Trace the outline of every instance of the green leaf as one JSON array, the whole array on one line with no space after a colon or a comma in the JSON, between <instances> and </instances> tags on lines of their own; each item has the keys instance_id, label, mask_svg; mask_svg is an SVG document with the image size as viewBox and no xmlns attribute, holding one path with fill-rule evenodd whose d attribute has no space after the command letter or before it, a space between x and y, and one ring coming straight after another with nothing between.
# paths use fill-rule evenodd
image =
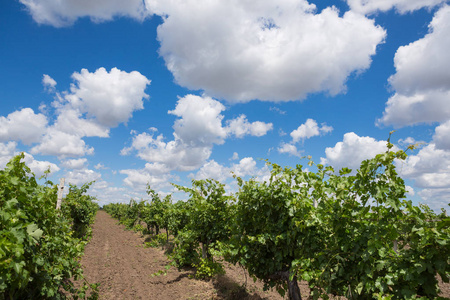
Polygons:
<instances>
[{"instance_id":1,"label":"green leaf","mask_svg":"<svg viewBox=\"0 0 450 300\"><path fill-rule=\"evenodd\" d=\"M37 227L39 226L35 224L31 224L27 226L27 233L36 241L38 241L41 237L43 233L43 231Z\"/></svg>"}]
</instances>

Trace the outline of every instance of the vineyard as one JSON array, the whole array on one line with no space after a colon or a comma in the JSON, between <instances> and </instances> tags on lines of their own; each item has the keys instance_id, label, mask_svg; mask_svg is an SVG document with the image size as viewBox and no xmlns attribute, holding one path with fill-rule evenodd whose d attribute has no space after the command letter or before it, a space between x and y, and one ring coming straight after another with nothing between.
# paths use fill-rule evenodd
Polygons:
<instances>
[{"instance_id":1,"label":"vineyard","mask_svg":"<svg viewBox=\"0 0 450 300\"><path fill-rule=\"evenodd\" d=\"M97 296L96 291L97 285L88 283L83 276L83 271L79 262L91 233L90 226L93 222L98 207L93 198L85 194L90 184L81 187L71 186L63 202L60 210L56 209L58 187L51 182L46 180L44 185L39 185L35 177L23 161L25 155L21 154L12 159L4 170L0 170L0 299L61 299L69 295L75 299L85 299L87 290L94 300ZM84 281L79 288L75 286L72 279Z\"/></svg>"},{"instance_id":2,"label":"vineyard","mask_svg":"<svg viewBox=\"0 0 450 300\"><path fill-rule=\"evenodd\" d=\"M325 299L341 295L349 299L439 299L439 281L448 282L450 271L450 220L444 212L437 214L424 205L414 206L408 199L404 181L396 173L396 163L407 158L404 151L388 151L362 162L356 173L346 168L338 170L308 161L308 167L317 171L311 171L298 164L294 169L266 162L271 168L271 178L266 182L236 178L239 189L234 195L226 192L225 185L215 180L193 180L191 187L173 185L190 196L187 201L174 201L171 194L163 197L148 185L147 190L150 199L146 201L131 200L129 204L113 203L102 208L126 227L147 236L143 243L143 247L162 248L167 255L167 263L154 271L151 276L156 278L165 276L173 270L194 269L193 280L208 280L225 273L225 265L233 265L244 268L251 278L261 281L267 289L273 288L281 295L290 299L302 299L299 282L307 284L310 299ZM92 232L91 227L98 207L86 193L89 183L81 187L71 186L60 210L56 210L56 197L57 187L48 181L43 185L39 185L19 156L12 160L0 174L1 193L0 288L0 299L45 299L97 297L97 284L84 279L79 260ZM72 279L84 282L81 286L74 284Z\"/></svg>"},{"instance_id":3,"label":"vineyard","mask_svg":"<svg viewBox=\"0 0 450 300\"><path fill-rule=\"evenodd\" d=\"M272 163L270 182L246 181L236 177L240 189L235 195L228 195L223 184L214 180L192 180L192 187L174 186L190 195L188 200L173 203L170 194L163 199L149 186L147 191L152 200L137 202L132 200L129 204L109 204L103 208L128 228L154 234L153 240L148 243L153 246L163 245L169 241L169 234L174 237L174 246L169 255L170 263L168 267L195 267L195 277L205 279L224 272L223 261L244 267L253 278L261 280L267 288L273 287L282 295L287 295L289 299L301 299L298 280L308 281L312 299L344 296L350 299L413 299L420 297L435 299L439 295L438 277L448 283L450 248L449 244L450 222L444 211L438 215L422 204L419 208L406 200L405 182L396 173L394 161L406 159L405 151L388 151L369 160L364 160L354 176L346 167L337 173L331 168L316 164L317 172L306 171L300 164L293 168L284 168ZM161 228L165 230L165 235L160 233ZM163 268L158 275L166 273ZM309 161L308 165L312 168L313 162Z\"/></svg>"}]
</instances>

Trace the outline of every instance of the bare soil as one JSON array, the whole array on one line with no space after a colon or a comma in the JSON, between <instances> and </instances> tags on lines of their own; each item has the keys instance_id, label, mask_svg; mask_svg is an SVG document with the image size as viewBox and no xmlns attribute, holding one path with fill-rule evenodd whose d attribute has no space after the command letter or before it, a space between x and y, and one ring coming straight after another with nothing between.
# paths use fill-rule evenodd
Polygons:
<instances>
[{"instance_id":1,"label":"bare soil","mask_svg":"<svg viewBox=\"0 0 450 300\"><path fill-rule=\"evenodd\" d=\"M81 262L86 279L91 283L100 283L99 289L100 299L151 299L162 300L193 299L241 299L245 300L270 299L284 299L275 290L263 291L263 285L260 281L255 283L248 276L243 269L232 265L226 265L226 275L218 276L208 281L193 279L194 270L177 270L174 266L166 271L165 267L169 262L162 248L146 248L144 244L146 237L132 231L126 231L123 225L120 225L104 211L98 211L93 228L93 237L85 249L85 254ZM300 287L303 299L308 299L309 289L306 282L301 282ZM440 285L443 291L442 296L449 297L450 293L450 284ZM155 273L162 270L167 272L165 275L151 276ZM241 287L246 283L246 288Z\"/></svg>"}]
</instances>

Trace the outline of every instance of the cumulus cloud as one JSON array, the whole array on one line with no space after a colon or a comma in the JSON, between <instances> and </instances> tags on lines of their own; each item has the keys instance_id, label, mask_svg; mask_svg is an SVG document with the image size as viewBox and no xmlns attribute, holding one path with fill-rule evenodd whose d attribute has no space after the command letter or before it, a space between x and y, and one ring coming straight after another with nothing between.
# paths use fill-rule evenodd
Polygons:
<instances>
[{"instance_id":1,"label":"cumulus cloud","mask_svg":"<svg viewBox=\"0 0 450 300\"><path fill-rule=\"evenodd\" d=\"M61 162L61 166L68 169L73 169L77 170L85 168L85 167L87 163L87 159L85 158L82 158L78 159L69 159Z\"/></svg>"},{"instance_id":2,"label":"cumulus cloud","mask_svg":"<svg viewBox=\"0 0 450 300\"><path fill-rule=\"evenodd\" d=\"M24 144L29 145L40 141L45 132L48 121L46 117L42 114L35 114L31 108L25 108L11 113L6 117L0 116L0 142L5 141L22 141Z\"/></svg>"},{"instance_id":3,"label":"cumulus cloud","mask_svg":"<svg viewBox=\"0 0 450 300\"><path fill-rule=\"evenodd\" d=\"M291 132L290 135L292 137L292 141L289 143L282 143L277 149L278 152L288 154L294 156L301 157L301 151L299 151L295 145L297 143L300 141L303 141L310 138L328 133L332 131L333 127L327 125L323 122L320 127L315 120L311 119L307 119L305 123L300 125L299 127Z\"/></svg>"},{"instance_id":4,"label":"cumulus cloud","mask_svg":"<svg viewBox=\"0 0 450 300\"><path fill-rule=\"evenodd\" d=\"M242 102L257 99L274 101L303 99L310 93L326 91L332 95L345 92L347 78L351 73L363 71L369 67L377 45L383 42L386 35L385 31L371 20L358 13L350 11L341 16L335 7L330 7L318 12L314 4L310 4L305 0L263 0L256 3L247 1L210 1L206 3L190 0L167 1L163 0L145 1L132 0L124 2L119 0L82 1L70 0L61 2L54 0L19 0L25 5L35 21L42 24L48 24L58 27L70 25L80 17L88 17L95 22L110 20L117 16L125 16L141 20L153 14L163 17L163 24L158 27L158 38L161 44L160 53L179 84L194 90L200 89L215 97Z\"/></svg>"},{"instance_id":5,"label":"cumulus cloud","mask_svg":"<svg viewBox=\"0 0 450 300\"><path fill-rule=\"evenodd\" d=\"M17 147L17 143L12 141L5 144L6 143L0 143L0 168L4 168L9 161L14 155L16 147Z\"/></svg>"},{"instance_id":6,"label":"cumulus cloud","mask_svg":"<svg viewBox=\"0 0 450 300\"><path fill-rule=\"evenodd\" d=\"M73 184L79 186L92 181L100 180L101 178L101 174L89 169L85 168L82 169L69 171L65 175L65 183L68 184Z\"/></svg>"},{"instance_id":7,"label":"cumulus cloud","mask_svg":"<svg viewBox=\"0 0 450 300\"><path fill-rule=\"evenodd\" d=\"M98 202L100 206L106 205L110 203L117 203L119 202L124 203L128 203L130 200L130 198L137 198L139 199L143 197L134 197L130 194L135 194L128 189L124 187L119 187L111 186L111 184L107 182L102 180L98 180L92 185L88 191L89 194L96 197Z\"/></svg>"},{"instance_id":8,"label":"cumulus cloud","mask_svg":"<svg viewBox=\"0 0 450 300\"><path fill-rule=\"evenodd\" d=\"M121 149L121 155L128 155L133 151L137 151L137 156L146 161L165 165L171 170L190 171L199 168L205 163L212 153L212 149L215 144L223 144L228 136L233 135L240 137L246 134L260 136L266 133L273 125L257 121L252 123L248 122L245 116L243 115L236 119L227 121L228 126L223 126L222 122L224 117L221 113L225 108L220 102L211 98L206 96L202 97L193 95L188 95L179 99L174 110L168 112L178 117L174 124L173 140L166 141L165 137L161 134L156 136L156 128L150 128L149 133L146 132L138 134L133 132L132 146ZM238 129L238 124L244 127Z\"/></svg>"},{"instance_id":9,"label":"cumulus cloud","mask_svg":"<svg viewBox=\"0 0 450 300\"><path fill-rule=\"evenodd\" d=\"M49 91L53 91L55 88L57 84L57 82L52 78L48 75L46 74L43 75L42 83L47 90Z\"/></svg>"},{"instance_id":10,"label":"cumulus cloud","mask_svg":"<svg viewBox=\"0 0 450 300\"><path fill-rule=\"evenodd\" d=\"M210 160L203 165L195 175L191 175L196 179L215 179L221 182L224 182L229 179L233 177L233 174L237 176L242 178L248 176L255 177L261 176L266 174L267 169L266 167L258 168L255 160L251 157L245 157L237 163L233 163L231 166L227 167L218 163L214 160Z\"/></svg>"},{"instance_id":11,"label":"cumulus cloud","mask_svg":"<svg viewBox=\"0 0 450 300\"><path fill-rule=\"evenodd\" d=\"M209 97L203 97L192 95L188 95L179 99L174 110L169 111L169 113L179 117L175 122L173 127L175 131L175 135L185 143L192 146L199 146L210 145L214 143L219 144L223 143L227 133L225 129L222 126L223 115L220 114L225 108L221 103Z\"/></svg>"},{"instance_id":12,"label":"cumulus cloud","mask_svg":"<svg viewBox=\"0 0 450 300\"><path fill-rule=\"evenodd\" d=\"M94 149L86 145L83 137L109 137L110 129L117 126L121 123L125 123L131 118L134 111L143 109L143 100L149 97L144 91L151 81L137 71L125 72L113 67L109 72L103 68L99 68L94 73L82 68L81 73L75 72L71 75L74 81L69 90L62 93L55 91L56 81L46 74L43 78L43 85L54 92L56 100L52 104L56 111L56 120L52 125L47 127L47 121L44 115L35 115L31 109L25 109L19 112L15 112L15 118L13 123L12 114L8 117L9 123L20 124L27 127L26 136L15 133L15 136L20 138L25 142L40 142L30 150L34 154L55 155L62 158L81 156L92 154ZM10 129L12 133L0 130L0 141L2 134L10 135L14 132ZM1 121L7 118L1 117ZM41 135L36 131L42 131ZM19 114L24 116L18 118Z\"/></svg>"},{"instance_id":13,"label":"cumulus cloud","mask_svg":"<svg viewBox=\"0 0 450 300\"><path fill-rule=\"evenodd\" d=\"M245 115L241 115L237 118L232 120L227 121L227 127L226 129L228 133L234 135L238 138L242 138L246 135L258 136L258 137L266 135L267 132L273 129L273 123L266 123L258 121L250 123L247 119Z\"/></svg>"},{"instance_id":14,"label":"cumulus cloud","mask_svg":"<svg viewBox=\"0 0 450 300\"><path fill-rule=\"evenodd\" d=\"M214 179L223 182L231 176L230 169L225 167L214 160L212 160L205 163L193 177L198 180L203 179Z\"/></svg>"},{"instance_id":15,"label":"cumulus cloud","mask_svg":"<svg viewBox=\"0 0 450 300\"><path fill-rule=\"evenodd\" d=\"M435 144L431 143L430 144L421 149L416 155L411 155L403 162L398 162L398 168L399 174L403 177L414 181L415 186L422 189L417 194L422 197L425 203L434 208L443 207L449 203L448 197L450 189L450 152L442 149L438 149Z\"/></svg>"},{"instance_id":16,"label":"cumulus cloud","mask_svg":"<svg viewBox=\"0 0 450 300\"><path fill-rule=\"evenodd\" d=\"M59 131L81 137L109 137L109 133L110 129L103 125L99 124L93 119L88 119L84 118L81 112L77 109L73 109L69 104L60 108L59 110L57 119L53 127L54 128Z\"/></svg>"},{"instance_id":17,"label":"cumulus cloud","mask_svg":"<svg viewBox=\"0 0 450 300\"><path fill-rule=\"evenodd\" d=\"M193 146L185 143L175 135L175 139L171 141L165 142L162 133L155 138L153 133L149 134L144 132L133 137L132 145L128 148L124 148L121 152L121 154L125 155L129 154L132 150L136 150L138 157L146 161L163 164L172 170L176 169L182 171L194 170L199 167L208 159L211 154L212 145L204 146Z\"/></svg>"},{"instance_id":18,"label":"cumulus cloud","mask_svg":"<svg viewBox=\"0 0 450 300\"><path fill-rule=\"evenodd\" d=\"M143 100L149 97L144 91L150 83L148 79L137 71L133 71L129 73L113 67L109 72L104 68L100 68L91 74L87 69L82 69L80 73L75 72L72 76L75 82L71 85L70 92L65 97L73 107L78 109L89 116L95 118L99 125L111 127L115 127L120 123L126 123L131 117L133 112L137 110L143 109Z\"/></svg>"},{"instance_id":19,"label":"cumulus cloud","mask_svg":"<svg viewBox=\"0 0 450 300\"><path fill-rule=\"evenodd\" d=\"M293 143L297 143L298 141L308 139L312 137L317 136L331 132L334 129L330 126L325 125L327 124L322 124L320 128L316 121L312 119L307 119L307 120L304 124L300 125L297 129L291 132L291 136L293 140Z\"/></svg>"},{"instance_id":20,"label":"cumulus cloud","mask_svg":"<svg viewBox=\"0 0 450 300\"><path fill-rule=\"evenodd\" d=\"M399 172L406 177L416 180L416 185L421 188L435 186L441 183L432 180L437 176L429 174L450 174L450 152L436 148L435 144L430 144L423 148L415 155L410 155L405 162L399 165Z\"/></svg>"},{"instance_id":21,"label":"cumulus cloud","mask_svg":"<svg viewBox=\"0 0 450 300\"><path fill-rule=\"evenodd\" d=\"M435 128L435 133L433 137L433 141L435 144L437 149L449 150L450 152L450 120Z\"/></svg>"},{"instance_id":22,"label":"cumulus cloud","mask_svg":"<svg viewBox=\"0 0 450 300\"><path fill-rule=\"evenodd\" d=\"M428 205L429 207L438 211L442 208L446 209L448 213L448 208L449 200L448 196L450 193L450 188L443 188L441 189L424 189L418 192L418 195L424 200L423 203Z\"/></svg>"},{"instance_id":23,"label":"cumulus cloud","mask_svg":"<svg viewBox=\"0 0 450 300\"><path fill-rule=\"evenodd\" d=\"M294 156L301 157L301 152L298 150L296 146L290 143L282 143L280 147L277 148L278 152L284 154L288 154Z\"/></svg>"},{"instance_id":24,"label":"cumulus cloud","mask_svg":"<svg viewBox=\"0 0 450 300\"><path fill-rule=\"evenodd\" d=\"M449 0L346 0L351 9L354 11L365 14L372 14L378 11L387 11L394 8L400 13L404 14L405 13L414 11L423 8L430 8L439 5L448 1Z\"/></svg>"},{"instance_id":25,"label":"cumulus cloud","mask_svg":"<svg viewBox=\"0 0 450 300\"><path fill-rule=\"evenodd\" d=\"M63 1L55 0L19 0L27 9L37 23L51 25L57 27L68 26L72 24L79 18L88 17L95 22L101 22L111 20L115 17L121 16L125 16L140 20L144 20L148 13L142 0L129 0L125 1L119 0L99 0L93 1L67 0Z\"/></svg>"},{"instance_id":26,"label":"cumulus cloud","mask_svg":"<svg viewBox=\"0 0 450 300\"><path fill-rule=\"evenodd\" d=\"M425 144L425 142L421 141L417 141L413 138L412 137L408 137L404 139L399 139L397 143L402 146L406 146L406 147L411 145L418 144Z\"/></svg>"},{"instance_id":27,"label":"cumulus cloud","mask_svg":"<svg viewBox=\"0 0 450 300\"><path fill-rule=\"evenodd\" d=\"M94 153L94 149L86 145L86 144L82 138L78 136L70 134L50 128L47 133L44 137L39 145L35 146L31 149L31 153L34 154L52 155L57 156L61 158L82 156L89 155Z\"/></svg>"},{"instance_id":28,"label":"cumulus cloud","mask_svg":"<svg viewBox=\"0 0 450 300\"><path fill-rule=\"evenodd\" d=\"M371 137L361 137L353 132L349 132L344 135L342 142L338 142L334 147L327 147L325 151L326 158L322 158L322 163L332 165L336 171L344 167L347 167L355 171L360 165L363 160L372 158L381 153L385 152L387 149L387 141L378 141Z\"/></svg>"},{"instance_id":29,"label":"cumulus cloud","mask_svg":"<svg viewBox=\"0 0 450 300\"><path fill-rule=\"evenodd\" d=\"M170 174L168 169L165 165L158 163L147 163L143 169L131 169L121 170L120 173L128 176L123 180L125 185L130 187L136 190L145 191L148 183L153 189L158 190L170 186L170 182L177 178Z\"/></svg>"},{"instance_id":30,"label":"cumulus cloud","mask_svg":"<svg viewBox=\"0 0 450 300\"><path fill-rule=\"evenodd\" d=\"M332 95L344 92L347 78L351 73L366 70L371 65L371 56L375 54L377 45L384 41L386 33L381 27L374 25L374 21L352 11L346 12L341 18L336 8L330 6L317 14L315 5L303 0L264 1L208 1L207 3L190 0L188 1L148 1L147 6L155 13L163 17L163 23L158 28L158 38L161 44L160 53L178 84L194 90L203 89L208 95L234 102L244 102L254 99L274 101L303 99L310 93L325 91Z\"/></svg>"},{"instance_id":31,"label":"cumulus cloud","mask_svg":"<svg viewBox=\"0 0 450 300\"><path fill-rule=\"evenodd\" d=\"M57 172L61 169L55 164L47 161L36 160L31 154L24 152L25 156L23 160L26 164L37 177L44 175L44 172L50 169L50 172L53 173ZM20 154L16 150L17 143L13 142L9 142L6 144L0 143L0 169L6 168L6 165L14 156Z\"/></svg>"},{"instance_id":32,"label":"cumulus cloud","mask_svg":"<svg viewBox=\"0 0 450 300\"><path fill-rule=\"evenodd\" d=\"M448 70L450 63L450 23L450 6L443 6L435 15L429 26L429 33L423 38L408 45L399 48L396 53L394 61L396 73L390 77L389 81L395 93L388 101L382 117L376 122L380 125L392 125L399 127L421 123L443 122L450 119L450 106L448 100L450 96L450 76Z\"/></svg>"},{"instance_id":33,"label":"cumulus cloud","mask_svg":"<svg viewBox=\"0 0 450 300\"><path fill-rule=\"evenodd\" d=\"M47 161L43 161L37 160L30 154L24 152L25 156L24 161L26 164L37 177L44 175L45 171L50 170L51 173L59 172L60 168L55 164Z\"/></svg>"}]
</instances>

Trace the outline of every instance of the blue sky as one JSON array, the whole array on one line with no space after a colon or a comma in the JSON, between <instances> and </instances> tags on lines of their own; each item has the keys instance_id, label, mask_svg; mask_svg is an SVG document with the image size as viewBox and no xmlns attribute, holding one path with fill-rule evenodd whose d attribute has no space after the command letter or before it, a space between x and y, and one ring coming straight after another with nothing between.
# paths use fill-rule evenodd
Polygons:
<instances>
[{"instance_id":1,"label":"blue sky","mask_svg":"<svg viewBox=\"0 0 450 300\"><path fill-rule=\"evenodd\" d=\"M397 169L408 185L410 200L427 204L435 209L448 206L450 196L450 19L450 7L447 0L341 0L337 1L269 0L252 1L110 0L83 1L69 0L17 0L0 2L0 168L18 152L26 152L26 161L38 176L50 166L55 183L61 177L77 185L96 179L91 191L104 204L144 197L147 183L162 194L174 192L170 182L189 186L191 179L214 178L226 183L231 192L237 189L230 172L243 177L267 178L268 170L261 159L288 166L307 163L301 157L311 155L314 161L340 167L357 168L361 161L384 151L389 131L395 130L392 140L398 149L405 149L409 144L422 143ZM185 197L175 192L175 199Z\"/></svg>"}]
</instances>

